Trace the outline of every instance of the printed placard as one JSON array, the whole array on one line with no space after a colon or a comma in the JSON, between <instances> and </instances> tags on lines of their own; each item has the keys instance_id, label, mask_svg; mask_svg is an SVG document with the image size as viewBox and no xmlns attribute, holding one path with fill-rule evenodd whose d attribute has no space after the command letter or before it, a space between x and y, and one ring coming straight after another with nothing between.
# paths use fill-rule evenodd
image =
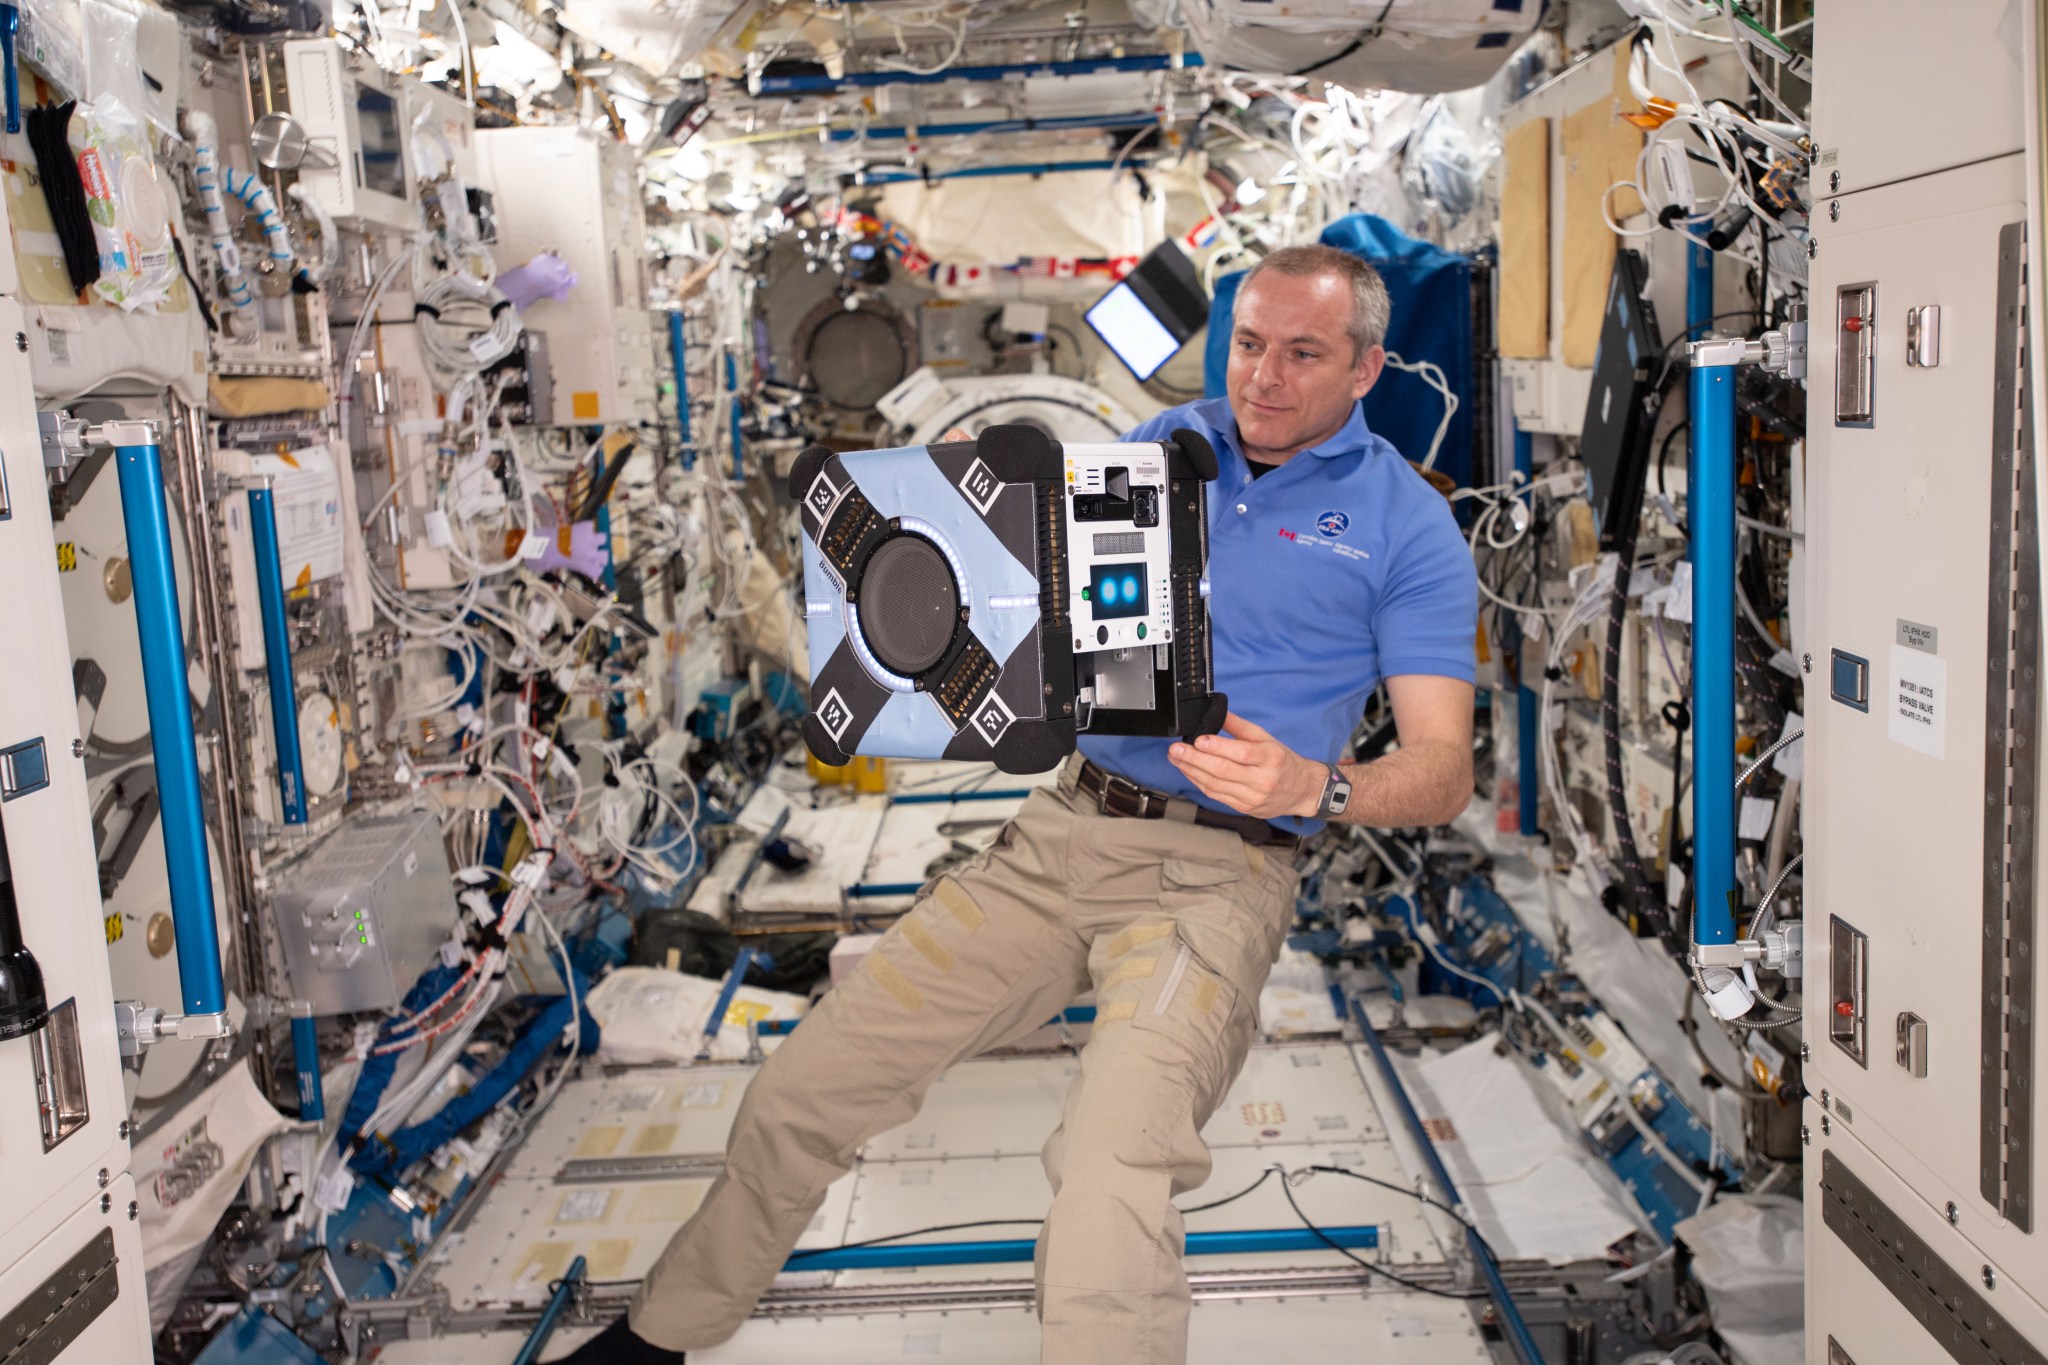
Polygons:
<instances>
[{"instance_id":1,"label":"printed placard","mask_svg":"<svg viewBox=\"0 0 2048 1365\"><path fill-rule=\"evenodd\" d=\"M1945 757L1946 660L1896 643L1890 649L1891 685L1886 701L1889 739L1936 759Z\"/></svg>"},{"instance_id":2,"label":"printed placard","mask_svg":"<svg viewBox=\"0 0 2048 1365\"><path fill-rule=\"evenodd\" d=\"M1938 631L1936 627L1897 618L1896 623L1896 643L1930 654L1938 654Z\"/></svg>"},{"instance_id":3,"label":"printed placard","mask_svg":"<svg viewBox=\"0 0 2048 1365\"><path fill-rule=\"evenodd\" d=\"M608 1189L599 1188L574 1191L565 1197L554 1220L558 1223L593 1222L602 1220L610 1210L614 1192Z\"/></svg>"}]
</instances>

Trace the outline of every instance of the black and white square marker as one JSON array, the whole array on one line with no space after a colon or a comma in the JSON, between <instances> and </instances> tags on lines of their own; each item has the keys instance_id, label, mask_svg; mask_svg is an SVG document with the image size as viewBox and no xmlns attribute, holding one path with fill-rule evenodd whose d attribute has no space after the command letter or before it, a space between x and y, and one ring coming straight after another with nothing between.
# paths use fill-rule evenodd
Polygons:
<instances>
[{"instance_id":1,"label":"black and white square marker","mask_svg":"<svg viewBox=\"0 0 2048 1365\"><path fill-rule=\"evenodd\" d=\"M811 512L823 522L837 501L841 490L828 477L822 469L813 480L806 494L805 501Z\"/></svg>"},{"instance_id":2,"label":"black and white square marker","mask_svg":"<svg viewBox=\"0 0 2048 1365\"><path fill-rule=\"evenodd\" d=\"M985 516L1004 486L978 457L968 468L957 486L978 512Z\"/></svg>"},{"instance_id":3,"label":"black and white square marker","mask_svg":"<svg viewBox=\"0 0 2048 1365\"><path fill-rule=\"evenodd\" d=\"M835 741L839 741L853 718L853 714L836 689L829 690L816 709L816 715L820 724Z\"/></svg>"},{"instance_id":4,"label":"black and white square marker","mask_svg":"<svg viewBox=\"0 0 2048 1365\"><path fill-rule=\"evenodd\" d=\"M992 692L976 712L972 722L985 741L993 745L1015 720L1015 715L999 695Z\"/></svg>"}]
</instances>

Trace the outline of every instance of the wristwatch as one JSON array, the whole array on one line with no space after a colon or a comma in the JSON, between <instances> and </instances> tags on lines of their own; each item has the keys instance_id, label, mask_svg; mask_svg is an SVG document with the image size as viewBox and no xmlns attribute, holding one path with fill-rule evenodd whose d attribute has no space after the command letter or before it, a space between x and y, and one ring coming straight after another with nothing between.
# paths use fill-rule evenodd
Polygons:
<instances>
[{"instance_id":1,"label":"wristwatch","mask_svg":"<svg viewBox=\"0 0 2048 1365\"><path fill-rule=\"evenodd\" d=\"M1330 764L1318 809L1320 814L1327 817L1334 817L1342 814L1348 806L1352 790L1351 784L1337 764Z\"/></svg>"}]
</instances>

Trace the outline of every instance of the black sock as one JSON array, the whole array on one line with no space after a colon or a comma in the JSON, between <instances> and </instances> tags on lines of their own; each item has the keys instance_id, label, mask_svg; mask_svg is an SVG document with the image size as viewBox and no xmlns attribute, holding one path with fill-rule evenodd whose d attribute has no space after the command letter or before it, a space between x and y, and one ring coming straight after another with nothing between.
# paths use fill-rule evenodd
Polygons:
<instances>
[{"instance_id":1,"label":"black sock","mask_svg":"<svg viewBox=\"0 0 2048 1365\"><path fill-rule=\"evenodd\" d=\"M555 1365L684 1365L685 1355L682 1351L671 1351L652 1345L633 1333L624 1314L602 1332L559 1361Z\"/></svg>"}]
</instances>

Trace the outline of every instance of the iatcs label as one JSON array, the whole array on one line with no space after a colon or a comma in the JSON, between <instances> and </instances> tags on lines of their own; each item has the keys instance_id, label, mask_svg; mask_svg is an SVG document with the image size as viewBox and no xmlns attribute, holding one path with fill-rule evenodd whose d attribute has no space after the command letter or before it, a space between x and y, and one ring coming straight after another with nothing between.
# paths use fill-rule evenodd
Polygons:
<instances>
[{"instance_id":1,"label":"iatcs label","mask_svg":"<svg viewBox=\"0 0 2048 1365\"><path fill-rule=\"evenodd\" d=\"M1889 738L1935 759L1945 757L1946 661L1916 648L1895 644L1891 650L1891 686L1887 701Z\"/></svg>"}]
</instances>

